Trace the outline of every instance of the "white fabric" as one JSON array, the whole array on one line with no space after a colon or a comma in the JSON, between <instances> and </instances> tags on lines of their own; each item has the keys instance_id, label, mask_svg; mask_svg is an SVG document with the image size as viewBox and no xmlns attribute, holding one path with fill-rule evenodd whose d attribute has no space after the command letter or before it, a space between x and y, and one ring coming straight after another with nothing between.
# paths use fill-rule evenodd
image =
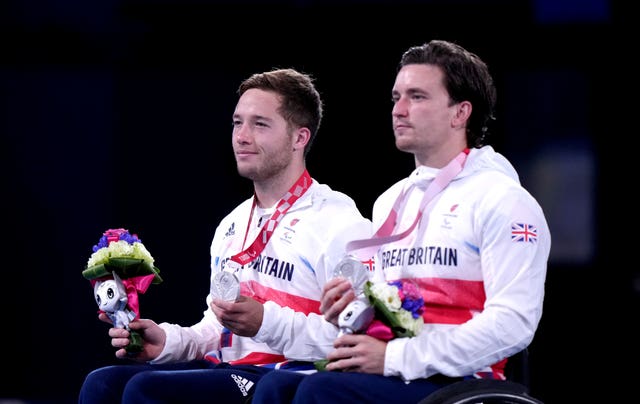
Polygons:
<instances>
[{"instance_id":1,"label":"white fabric","mask_svg":"<svg viewBox=\"0 0 640 404\"><path fill-rule=\"evenodd\" d=\"M508 161L489 146L478 149L472 149L463 170L449 185L430 209L427 228L422 223L404 239L382 246L376 258L376 266L384 271L387 280L412 278L421 283L427 306L425 320L441 309L459 312L470 317L459 324L446 323L442 320L427 322L422 332L415 338L399 338L389 342L386 353L384 374L399 376L407 380L427 377L439 373L454 377L492 370L490 366L526 347L532 340L542 314L545 278L550 247L550 233L542 209L534 198L520 185L516 171ZM400 213L398 230L407 228L416 216L416 209L427 186L438 170L419 166L410 176L393 185L376 200L373 210L373 228L377 229L385 219L398 194L411 183L417 184ZM522 223L538 228L534 242L512 240L512 225ZM486 296L481 300L479 309L467 308L468 300ZM430 299L439 299L437 308L429 307ZM449 301L441 300L449 295Z\"/></svg>"},{"instance_id":2,"label":"white fabric","mask_svg":"<svg viewBox=\"0 0 640 404\"><path fill-rule=\"evenodd\" d=\"M258 259L244 266L236 273L245 291L255 292L258 298L266 299L262 327L254 338L232 336L232 347L219 348L222 327L209 307L212 297L208 294L203 319L191 327L165 323L161 324L167 335L167 341L164 350L154 363L202 358L208 353L227 363L255 353L281 354L290 360L312 361L326 358L337 334L337 328L326 321L319 313L319 304L323 285L331 277L333 269L346 253L345 246L350 239L372 237L372 223L361 215L352 199L314 180L310 188L288 211ZM215 232L211 247L211 276L222 270L230 257L241 251L253 200L248 198L221 221ZM269 218L269 211L255 210L245 243L252 243L260 229L260 223Z\"/></svg>"}]
</instances>

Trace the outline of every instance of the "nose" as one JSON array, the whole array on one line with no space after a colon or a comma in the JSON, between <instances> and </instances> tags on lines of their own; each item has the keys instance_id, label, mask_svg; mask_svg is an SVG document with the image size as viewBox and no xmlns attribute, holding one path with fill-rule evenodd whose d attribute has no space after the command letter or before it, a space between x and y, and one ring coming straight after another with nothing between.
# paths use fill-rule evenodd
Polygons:
<instances>
[{"instance_id":1,"label":"nose","mask_svg":"<svg viewBox=\"0 0 640 404\"><path fill-rule=\"evenodd\" d=\"M239 143L245 143L249 142L250 138L249 128L248 130L247 126L249 125L241 124L236 124L233 128L233 138Z\"/></svg>"},{"instance_id":2,"label":"nose","mask_svg":"<svg viewBox=\"0 0 640 404\"><path fill-rule=\"evenodd\" d=\"M392 116L406 116L408 110L407 106L408 104L404 98L402 97L401 97L394 101L394 103L392 109Z\"/></svg>"}]
</instances>

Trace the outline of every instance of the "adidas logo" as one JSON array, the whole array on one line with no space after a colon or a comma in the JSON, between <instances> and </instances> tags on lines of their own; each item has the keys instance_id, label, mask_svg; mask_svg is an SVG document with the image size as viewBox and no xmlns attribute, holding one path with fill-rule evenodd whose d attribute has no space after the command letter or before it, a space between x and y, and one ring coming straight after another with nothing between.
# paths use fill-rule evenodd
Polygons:
<instances>
[{"instance_id":1,"label":"adidas logo","mask_svg":"<svg viewBox=\"0 0 640 404\"><path fill-rule=\"evenodd\" d=\"M247 396L248 395L248 391L253 387L254 384L255 383L243 377L232 374L231 376L234 380L238 386L243 396Z\"/></svg>"},{"instance_id":2,"label":"adidas logo","mask_svg":"<svg viewBox=\"0 0 640 404\"><path fill-rule=\"evenodd\" d=\"M225 233L225 237L228 237L235 234L235 222L233 222L227 232Z\"/></svg>"}]
</instances>

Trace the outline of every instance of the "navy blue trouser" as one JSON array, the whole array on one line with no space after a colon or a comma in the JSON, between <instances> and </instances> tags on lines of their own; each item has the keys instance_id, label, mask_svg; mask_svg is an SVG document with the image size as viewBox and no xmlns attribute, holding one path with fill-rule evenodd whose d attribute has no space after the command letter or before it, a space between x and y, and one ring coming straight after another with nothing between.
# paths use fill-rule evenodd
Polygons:
<instances>
[{"instance_id":1,"label":"navy blue trouser","mask_svg":"<svg viewBox=\"0 0 640 404\"><path fill-rule=\"evenodd\" d=\"M308 375L282 370L277 370L263 376L257 386L251 404L266 404L289 403L297 404L332 403L382 403L386 404L401 403L416 403L438 389L461 379L438 376L427 379L414 380L408 383L397 377L387 377L380 375L350 372L335 372L325 371Z\"/></svg>"},{"instance_id":2,"label":"navy blue trouser","mask_svg":"<svg viewBox=\"0 0 640 404\"><path fill-rule=\"evenodd\" d=\"M205 403L249 403L259 378L274 369L248 365L238 365L234 366L224 363L219 365L203 360L160 365L132 364L109 366L94 370L86 376L79 395L79 404L96 403Z\"/></svg>"}]
</instances>

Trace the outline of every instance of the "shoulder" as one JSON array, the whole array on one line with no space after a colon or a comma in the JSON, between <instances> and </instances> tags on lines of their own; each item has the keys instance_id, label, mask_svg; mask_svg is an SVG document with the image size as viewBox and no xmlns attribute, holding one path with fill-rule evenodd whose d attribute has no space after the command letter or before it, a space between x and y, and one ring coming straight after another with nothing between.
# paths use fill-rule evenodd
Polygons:
<instances>
[{"instance_id":1,"label":"shoulder","mask_svg":"<svg viewBox=\"0 0 640 404\"><path fill-rule=\"evenodd\" d=\"M246 217L251 209L253 201L253 197L247 199L238 205L221 220L217 227L226 229L232 223L236 221L241 217Z\"/></svg>"},{"instance_id":2,"label":"shoulder","mask_svg":"<svg viewBox=\"0 0 640 404\"><path fill-rule=\"evenodd\" d=\"M341 227L359 223L367 223L370 221L364 217L353 199L345 193L331 189L328 185L315 182L309 190L309 194L312 214L320 227Z\"/></svg>"},{"instance_id":3,"label":"shoulder","mask_svg":"<svg viewBox=\"0 0 640 404\"><path fill-rule=\"evenodd\" d=\"M355 202L351 197L344 193L336 190L334 190L327 185L318 183L314 181L314 183L309 190L309 195L314 209L333 210L340 212L353 213L354 210L359 212Z\"/></svg>"},{"instance_id":4,"label":"shoulder","mask_svg":"<svg viewBox=\"0 0 640 404\"><path fill-rule=\"evenodd\" d=\"M490 170L478 171L466 178L462 179L461 184L467 191L476 193L479 196L488 201L492 201L496 204L500 204L506 197L524 200L537 204L537 202L528 190L516 179L511 176L500 171Z\"/></svg>"},{"instance_id":5,"label":"shoulder","mask_svg":"<svg viewBox=\"0 0 640 404\"><path fill-rule=\"evenodd\" d=\"M375 201L384 201L390 199L394 199L401 191L404 187L409 177L401 179L392 185L379 196Z\"/></svg>"},{"instance_id":6,"label":"shoulder","mask_svg":"<svg viewBox=\"0 0 640 404\"><path fill-rule=\"evenodd\" d=\"M531 193L516 180L501 172L488 170L475 173L464 180L458 190L458 197L472 203L473 209L473 214L477 220L487 226L508 227L516 223L526 223L535 225L542 237L549 232L545 215L541 205Z\"/></svg>"},{"instance_id":7,"label":"shoulder","mask_svg":"<svg viewBox=\"0 0 640 404\"><path fill-rule=\"evenodd\" d=\"M387 213L404 187L406 182L409 178L403 178L395 183L376 198L373 205L373 215L375 218L377 213L381 208Z\"/></svg>"}]
</instances>

